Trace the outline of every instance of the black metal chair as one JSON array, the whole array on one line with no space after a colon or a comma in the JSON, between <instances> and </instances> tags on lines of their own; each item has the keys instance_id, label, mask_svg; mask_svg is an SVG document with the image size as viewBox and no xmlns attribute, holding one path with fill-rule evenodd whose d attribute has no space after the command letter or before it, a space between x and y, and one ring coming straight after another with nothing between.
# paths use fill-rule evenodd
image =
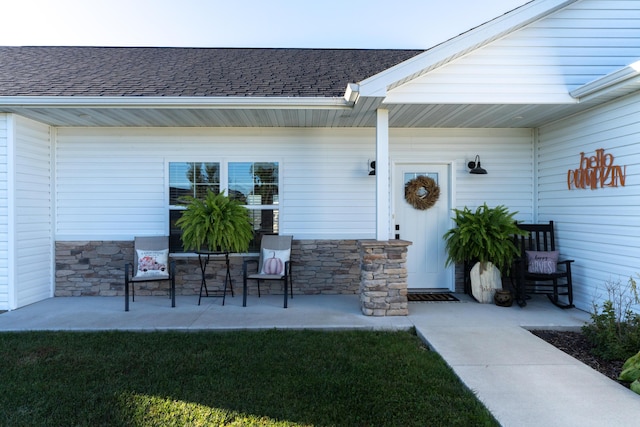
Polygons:
<instances>
[{"instance_id":1,"label":"black metal chair","mask_svg":"<svg viewBox=\"0 0 640 427\"><path fill-rule=\"evenodd\" d=\"M527 235L518 235L514 236L516 246L520 249L520 257L515 262L511 281L515 280L515 298L518 304L522 307L526 305L526 299L529 294L545 294L557 306L563 308L573 308L573 288L571 272L571 264L575 260L558 260L559 253L556 249L553 220L547 224L516 224L520 229L526 231Z\"/></svg>"},{"instance_id":2,"label":"black metal chair","mask_svg":"<svg viewBox=\"0 0 640 427\"><path fill-rule=\"evenodd\" d=\"M131 285L132 300L135 301L135 283L155 281L170 281L170 290L171 306L175 308L175 261L169 262L169 240L168 236L151 236L149 237L135 237L134 246L134 262L125 264L125 311L129 311L129 288Z\"/></svg>"},{"instance_id":3,"label":"black metal chair","mask_svg":"<svg viewBox=\"0 0 640 427\"><path fill-rule=\"evenodd\" d=\"M284 309L288 306L288 291L293 299L293 287L291 275L291 263L290 258L292 242L292 236L264 235L261 240L261 246L259 260L251 259L243 261L243 307L246 307L247 292L248 280L256 280L258 287L258 295L260 298L260 281L283 281L284 285ZM253 272L249 272L249 265L257 263L257 269Z\"/></svg>"}]
</instances>

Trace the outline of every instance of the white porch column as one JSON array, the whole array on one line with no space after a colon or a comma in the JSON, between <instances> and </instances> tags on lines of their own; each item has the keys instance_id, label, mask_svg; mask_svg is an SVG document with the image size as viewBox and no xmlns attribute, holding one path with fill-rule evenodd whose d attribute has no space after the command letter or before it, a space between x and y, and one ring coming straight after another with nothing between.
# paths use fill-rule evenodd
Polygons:
<instances>
[{"instance_id":1,"label":"white porch column","mask_svg":"<svg viewBox=\"0 0 640 427\"><path fill-rule=\"evenodd\" d=\"M377 109L376 137L376 165L375 169L376 173L376 240L381 241L386 241L390 239L390 199L391 195L390 186L389 157L389 112L385 109Z\"/></svg>"}]
</instances>

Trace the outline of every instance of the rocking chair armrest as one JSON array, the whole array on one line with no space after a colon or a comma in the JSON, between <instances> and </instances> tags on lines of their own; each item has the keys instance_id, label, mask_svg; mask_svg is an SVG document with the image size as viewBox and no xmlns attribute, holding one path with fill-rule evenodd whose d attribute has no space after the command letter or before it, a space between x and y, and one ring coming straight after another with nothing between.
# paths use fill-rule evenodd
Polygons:
<instances>
[{"instance_id":1,"label":"rocking chair armrest","mask_svg":"<svg viewBox=\"0 0 640 427\"><path fill-rule=\"evenodd\" d=\"M575 262L573 261L575 260L561 260L557 262L557 266L564 265L564 270L570 277L571 273L571 263Z\"/></svg>"}]
</instances>

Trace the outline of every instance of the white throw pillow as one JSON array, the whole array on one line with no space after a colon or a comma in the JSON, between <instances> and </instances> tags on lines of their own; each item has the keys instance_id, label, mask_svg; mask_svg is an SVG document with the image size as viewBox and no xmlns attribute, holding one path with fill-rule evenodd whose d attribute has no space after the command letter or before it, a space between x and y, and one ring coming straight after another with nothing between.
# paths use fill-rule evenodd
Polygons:
<instances>
[{"instance_id":1,"label":"white throw pillow","mask_svg":"<svg viewBox=\"0 0 640 427\"><path fill-rule=\"evenodd\" d=\"M290 253L290 249L284 250L280 250L270 249L264 248L262 254L263 262L262 269L260 274L273 275L284 275L285 263L289 261Z\"/></svg>"},{"instance_id":2,"label":"white throw pillow","mask_svg":"<svg viewBox=\"0 0 640 427\"><path fill-rule=\"evenodd\" d=\"M136 277L169 277L168 266L168 249L162 250L137 250L138 262Z\"/></svg>"}]
</instances>

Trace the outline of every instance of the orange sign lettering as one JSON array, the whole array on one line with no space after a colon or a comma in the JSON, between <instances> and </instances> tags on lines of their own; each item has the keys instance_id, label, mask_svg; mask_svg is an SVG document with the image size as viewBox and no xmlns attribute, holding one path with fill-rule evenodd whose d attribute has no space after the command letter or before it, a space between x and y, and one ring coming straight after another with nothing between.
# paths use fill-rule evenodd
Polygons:
<instances>
[{"instance_id":1,"label":"orange sign lettering","mask_svg":"<svg viewBox=\"0 0 640 427\"><path fill-rule=\"evenodd\" d=\"M584 152L581 152L580 164L578 169L568 170L567 179L568 189L595 189L599 188L625 186L626 176L626 166L614 165L614 156L610 154L605 154L605 149L597 149L595 155L590 157L586 157Z\"/></svg>"}]
</instances>

